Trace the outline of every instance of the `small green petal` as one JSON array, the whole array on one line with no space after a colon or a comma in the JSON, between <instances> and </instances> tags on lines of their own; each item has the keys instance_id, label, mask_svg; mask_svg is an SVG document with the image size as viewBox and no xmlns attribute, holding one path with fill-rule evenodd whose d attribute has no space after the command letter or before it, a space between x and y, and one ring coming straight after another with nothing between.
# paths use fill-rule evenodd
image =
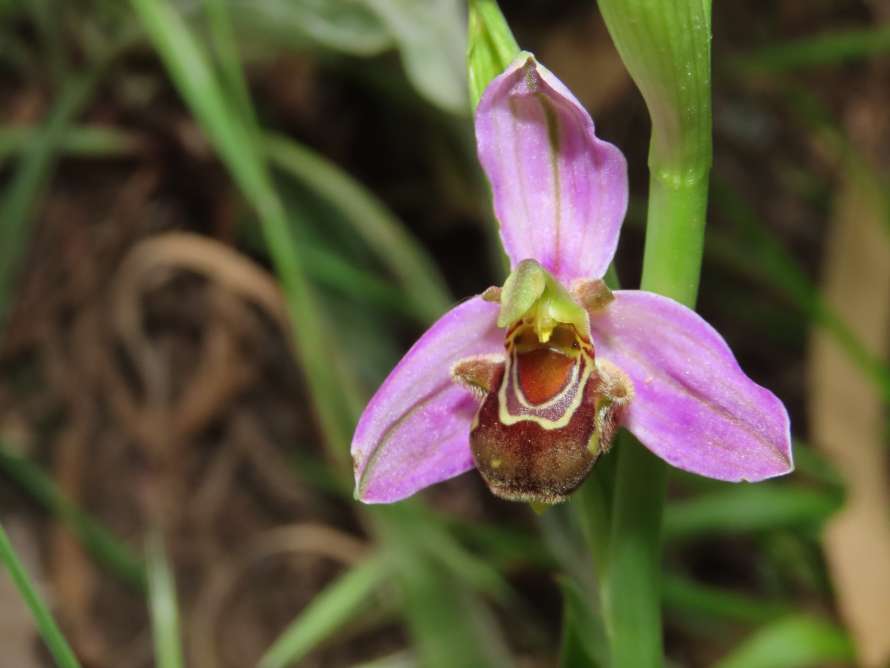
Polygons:
<instances>
[{"instance_id":1,"label":"small green petal","mask_svg":"<svg viewBox=\"0 0 890 668\"><path fill-rule=\"evenodd\" d=\"M538 318L545 317L554 324L549 326L550 332L558 324L564 323L573 325L578 333L589 338L589 322L586 310L575 301L569 293L561 284L548 274L549 279L547 288L538 308ZM539 329L538 333L540 341L545 342L549 337L549 331L542 338L543 329Z\"/></svg>"},{"instance_id":2,"label":"small green petal","mask_svg":"<svg viewBox=\"0 0 890 668\"><path fill-rule=\"evenodd\" d=\"M524 317L532 308L543 294L547 287L548 277L546 270L534 260L528 259L520 262L506 280L501 293L501 308L498 316L497 325L503 328L508 327Z\"/></svg>"},{"instance_id":3,"label":"small green petal","mask_svg":"<svg viewBox=\"0 0 890 668\"><path fill-rule=\"evenodd\" d=\"M500 297L501 308L498 317L497 326L506 328L523 319L533 322L536 334L541 342L547 342L554 329L560 324L571 324L582 336L589 337L589 325L587 313L583 307L579 305L564 287L535 260L527 259L520 262L505 282Z\"/></svg>"}]
</instances>

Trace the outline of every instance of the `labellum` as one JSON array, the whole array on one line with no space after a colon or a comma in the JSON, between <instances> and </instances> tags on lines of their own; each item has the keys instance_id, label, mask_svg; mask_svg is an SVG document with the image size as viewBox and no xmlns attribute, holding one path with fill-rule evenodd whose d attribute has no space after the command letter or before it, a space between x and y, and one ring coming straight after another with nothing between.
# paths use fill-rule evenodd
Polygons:
<instances>
[{"instance_id":1,"label":"labellum","mask_svg":"<svg viewBox=\"0 0 890 668\"><path fill-rule=\"evenodd\" d=\"M470 444L475 464L493 493L505 499L540 504L554 504L562 501L583 482L600 454L607 451L632 392L630 384L621 372L607 363L597 363L591 341L571 324L559 324L542 337L537 330L538 318L532 313L506 331L506 358L478 357L457 362L452 372L454 377L483 397L471 427Z\"/></svg>"}]
</instances>

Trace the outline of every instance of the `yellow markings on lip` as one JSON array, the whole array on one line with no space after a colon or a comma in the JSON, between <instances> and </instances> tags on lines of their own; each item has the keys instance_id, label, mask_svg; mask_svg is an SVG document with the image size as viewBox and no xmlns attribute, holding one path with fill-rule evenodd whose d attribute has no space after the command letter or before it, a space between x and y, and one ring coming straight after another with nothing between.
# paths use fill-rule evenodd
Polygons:
<instances>
[{"instance_id":1,"label":"yellow markings on lip","mask_svg":"<svg viewBox=\"0 0 890 668\"><path fill-rule=\"evenodd\" d=\"M548 430L556 430L565 427L570 421L583 400L585 387L595 367L592 345L571 326L559 326L558 344L551 347L566 355L577 358L573 368L571 377L562 391L542 404L531 404L525 396L519 383L517 355L521 350L547 346L545 341L539 339L528 321L515 324L507 330L505 345L507 352L504 371L498 392L499 421L507 427L523 421L531 421ZM576 390L572 400L558 419L551 419L532 414L514 415L507 408L507 391L511 383L513 396L522 408L532 411L542 411L552 408L565 399L568 392ZM570 331L573 345L569 347L566 336ZM583 363L584 369L579 379L578 365ZM528 340L530 336L535 340Z\"/></svg>"},{"instance_id":2,"label":"yellow markings on lip","mask_svg":"<svg viewBox=\"0 0 890 668\"><path fill-rule=\"evenodd\" d=\"M507 411L507 388L511 377L515 377L516 370L511 357L506 362L508 367L505 371L498 393L498 418L503 425L510 426L523 421L530 421L534 422L546 430L554 430L566 427L581 404L585 393L584 389L593 371L593 364L585 364L584 372L575 386L576 393L571 402L566 408L560 418L553 420L533 415L514 416ZM570 382L565 391L547 405L560 398L573 386ZM540 409L543 407L538 405L535 409ZM577 374L577 369L572 372Z\"/></svg>"}]
</instances>

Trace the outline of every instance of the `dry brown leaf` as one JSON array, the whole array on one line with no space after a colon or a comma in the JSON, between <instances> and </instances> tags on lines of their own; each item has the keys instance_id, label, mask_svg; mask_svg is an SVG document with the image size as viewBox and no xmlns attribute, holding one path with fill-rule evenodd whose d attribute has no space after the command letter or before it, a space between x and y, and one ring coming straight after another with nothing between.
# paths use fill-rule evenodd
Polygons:
<instances>
[{"instance_id":1,"label":"dry brown leaf","mask_svg":"<svg viewBox=\"0 0 890 668\"><path fill-rule=\"evenodd\" d=\"M232 325L244 326L252 320L248 309L238 298L258 305L286 330L289 326L284 295L270 274L234 249L208 238L186 232L169 232L150 237L137 244L123 262L117 275L112 309L115 326L146 388L147 404L138 412L124 387L112 394L113 406L128 424L134 425L143 442L153 443L159 436L156 424L172 424L172 435L180 439L201 429L208 419L252 377L252 370L239 363L232 327L210 327L192 383L178 399L175 416L169 416L171 393L169 373L160 352L152 344L143 327L143 295L183 270L207 277L215 288L212 297L217 312Z\"/></svg>"},{"instance_id":2,"label":"dry brown leaf","mask_svg":"<svg viewBox=\"0 0 890 668\"><path fill-rule=\"evenodd\" d=\"M883 441L883 404L878 392L826 331L814 331L810 352L810 408L812 440L834 464L848 488L845 507L829 522L822 539L842 615L854 639L861 664L872 668L890 665L890 634L886 631L890 612L890 484L887 473L887 451ZM852 166L847 170L837 198L825 256L824 295L829 304L871 352L884 358L890 321L890 243L884 222L886 199L869 175Z\"/></svg>"}]
</instances>

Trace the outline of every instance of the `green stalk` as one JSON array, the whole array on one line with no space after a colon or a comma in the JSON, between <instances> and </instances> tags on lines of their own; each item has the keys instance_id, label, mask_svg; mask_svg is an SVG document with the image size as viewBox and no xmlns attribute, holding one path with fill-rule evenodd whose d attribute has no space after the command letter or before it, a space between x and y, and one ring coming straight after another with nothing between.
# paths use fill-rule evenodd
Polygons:
<instances>
[{"instance_id":1,"label":"green stalk","mask_svg":"<svg viewBox=\"0 0 890 668\"><path fill-rule=\"evenodd\" d=\"M650 191L641 289L662 293L692 307L697 294L703 242L711 152L710 60L710 0L599 0L600 8L616 47L646 101L653 124L649 158ZM661 617L661 524L667 473L665 465L631 437L625 435L619 447L611 531L603 585L605 613L613 666L643 668L664 665Z\"/></svg>"},{"instance_id":2,"label":"green stalk","mask_svg":"<svg viewBox=\"0 0 890 668\"><path fill-rule=\"evenodd\" d=\"M167 559L162 536L159 530L155 529L149 533L146 546L146 558L148 574L148 594L156 667L161 668L183 668L184 664L180 635L180 625L175 581Z\"/></svg>"},{"instance_id":3,"label":"green stalk","mask_svg":"<svg viewBox=\"0 0 890 668\"><path fill-rule=\"evenodd\" d=\"M650 177L649 200L641 288L669 296L690 307L694 306L697 295L703 247L708 191L708 178L707 173L693 181L677 184L661 179L653 172Z\"/></svg>"},{"instance_id":4,"label":"green stalk","mask_svg":"<svg viewBox=\"0 0 890 668\"><path fill-rule=\"evenodd\" d=\"M31 611L40 633L59 668L79 668L80 664L71 648L68 644L17 555L1 523L0 526L0 564L6 567L12 580Z\"/></svg>"},{"instance_id":5,"label":"green stalk","mask_svg":"<svg viewBox=\"0 0 890 668\"><path fill-rule=\"evenodd\" d=\"M654 667L663 665L661 606L661 538L662 508L666 486L667 472L665 465L627 433L619 442L612 523L603 588L603 608L614 667L629 666Z\"/></svg>"},{"instance_id":6,"label":"green stalk","mask_svg":"<svg viewBox=\"0 0 890 668\"><path fill-rule=\"evenodd\" d=\"M468 22L468 49L467 53L468 79L472 108L475 109L485 89L491 80L505 70L510 63L517 57L520 51L518 45L495 0L470 0Z\"/></svg>"}]
</instances>

